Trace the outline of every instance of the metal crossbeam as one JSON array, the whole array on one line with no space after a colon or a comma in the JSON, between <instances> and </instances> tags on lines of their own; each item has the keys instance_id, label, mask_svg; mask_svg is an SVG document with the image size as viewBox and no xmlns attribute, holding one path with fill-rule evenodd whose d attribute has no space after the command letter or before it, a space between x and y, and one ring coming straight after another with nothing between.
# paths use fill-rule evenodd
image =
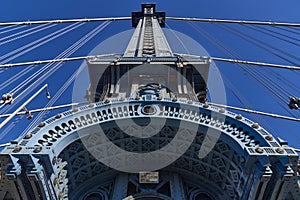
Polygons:
<instances>
[{"instance_id":1,"label":"metal crossbeam","mask_svg":"<svg viewBox=\"0 0 300 200\"><path fill-rule=\"evenodd\" d=\"M239 24L245 24L258 25L277 26L283 26L296 27L300 27L300 23L287 23L281 22L263 21L255 21L237 20L232 20L214 19L196 18L177 17L166 17L166 20L186 21L197 22L203 22L216 23L220 23Z\"/></svg>"},{"instance_id":2,"label":"metal crossbeam","mask_svg":"<svg viewBox=\"0 0 300 200\"><path fill-rule=\"evenodd\" d=\"M55 20L51 20L33 21L28 21L12 22L8 22L0 23L0 26L4 26L21 25L25 25L42 24L52 24L67 23L84 22L90 22L107 21L114 21L127 20L131 20L131 17L111 17L109 18L93 18L77 19L73 19Z\"/></svg>"}]
</instances>

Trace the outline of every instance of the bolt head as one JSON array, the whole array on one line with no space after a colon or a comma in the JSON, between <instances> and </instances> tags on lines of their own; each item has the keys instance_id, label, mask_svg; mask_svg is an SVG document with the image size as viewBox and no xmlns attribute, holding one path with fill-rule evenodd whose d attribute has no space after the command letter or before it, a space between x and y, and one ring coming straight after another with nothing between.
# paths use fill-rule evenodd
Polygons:
<instances>
[{"instance_id":1,"label":"bolt head","mask_svg":"<svg viewBox=\"0 0 300 200\"><path fill-rule=\"evenodd\" d=\"M240 160L241 163L245 163L246 161L245 157L241 157Z\"/></svg>"},{"instance_id":2,"label":"bolt head","mask_svg":"<svg viewBox=\"0 0 300 200\"><path fill-rule=\"evenodd\" d=\"M41 128L45 126L46 125L45 122L42 122L37 126Z\"/></svg>"},{"instance_id":3,"label":"bolt head","mask_svg":"<svg viewBox=\"0 0 300 200\"><path fill-rule=\"evenodd\" d=\"M41 146L36 146L33 152L36 153L37 153L41 152L42 148Z\"/></svg>"},{"instance_id":4,"label":"bolt head","mask_svg":"<svg viewBox=\"0 0 300 200\"><path fill-rule=\"evenodd\" d=\"M256 128L255 129L259 128L259 127L258 123L254 123L253 125L252 123L252 128Z\"/></svg>"},{"instance_id":5,"label":"bolt head","mask_svg":"<svg viewBox=\"0 0 300 200\"><path fill-rule=\"evenodd\" d=\"M203 106L204 108L208 108L209 106L206 102Z\"/></svg>"},{"instance_id":6,"label":"bolt head","mask_svg":"<svg viewBox=\"0 0 300 200\"><path fill-rule=\"evenodd\" d=\"M14 153L20 152L22 148L20 145L16 145L13 150Z\"/></svg>"},{"instance_id":7,"label":"bolt head","mask_svg":"<svg viewBox=\"0 0 300 200\"><path fill-rule=\"evenodd\" d=\"M273 140L273 137L271 135L267 135L265 138L266 140L271 141Z\"/></svg>"},{"instance_id":8,"label":"bolt head","mask_svg":"<svg viewBox=\"0 0 300 200\"><path fill-rule=\"evenodd\" d=\"M25 135L25 139L30 139L32 137L32 133L29 133Z\"/></svg>"},{"instance_id":9,"label":"bolt head","mask_svg":"<svg viewBox=\"0 0 300 200\"><path fill-rule=\"evenodd\" d=\"M61 118L62 115L60 114L58 114L54 117L57 119Z\"/></svg>"},{"instance_id":10,"label":"bolt head","mask_svg":"<svg viewBox=\"0 0 300 200\"><path fill-rule=\"evenodd\" d=\"M236 117L236 119L242 120L240 119L242 119L242 115L240 114L239 113Z\"/></svg>"},{"instance_id":11,"label":"bolt head","mask_svg":"<svg viewBox=\"0 0 300 200\"><path fill-rule=\"evenodd\" d=\"M225 109L223 108L222 108L218 111L221 113L225 113Z\"/></svg>"},{"instance_id":12,"label":"bolt head","mask_svg":"<svg viewBox=\"0 0 300 200\"><path fill-rule=\"evenodd\" d=\"M88 106L88 107L93 108L94 106L93 102L92 104L91 102Z\"/></svg>"},{"instance_id":13,"label":"bolt head","mask_svg":"<svg viewBox=\"0 0 300 200\"><path fill-rule=\"evenodd\" d=\"M52 163L53 165L56 164L57 160L57 157L55 155L52 160Z\"/></svg>"},{"instance_id":14,"label":"bolt head","mask_svg":"<svg viewBox=\"0 0 300 200\"><path fill-rule=\"evenodd\" d=\"M284 149L281 147L280 147L276 149L276 152L282 154L284 153Z\"/></svg>"},{"instance_id":15,"label":"bolt head","mask_svg":"<svg viewBox=\"0 0 300 200\"><path fill-rule=\"evenodd\" d=\"M53 181L54 186L55 185L59 183L59 178L57 177L55 177Z\"/></svg>"},{"instance_id":16,"label":"bolt head","mask_svg":"<svg viewBox=\"0 0 300 200\"><path fill-rule=\"evenodd\" d=\"M264 150L262 149L264 148L258 147L254 150L258 153L263 153Z\"/></svg>"},{"instance_id":17,"label":"bolt head","mask_svg":"<svg viewBox=\"0 0 300 200\"><path fill-rule=\"evenodd\" d=\"M62 198L64 194L65 193L61 192L59 194L59 198Z\"/></svg>"}]
</instances>

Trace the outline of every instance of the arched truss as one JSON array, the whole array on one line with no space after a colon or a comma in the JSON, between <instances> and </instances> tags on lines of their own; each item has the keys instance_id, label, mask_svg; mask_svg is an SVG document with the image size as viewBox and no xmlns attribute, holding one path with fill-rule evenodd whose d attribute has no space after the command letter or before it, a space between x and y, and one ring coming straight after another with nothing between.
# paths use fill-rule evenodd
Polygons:
<instances>
[{"instance_id":1,"label":"arched truss","mask_svg":"<svg viewBox=\"0 0 300 200\"><path fill-rule=\"evenodd\" d=\"M68 198L67 175L70 180L70 194L77 184L84 184L86 180L76 181L84 171L92 173L98 170L104 176L106 167L100 167L99 162L93 161L90 156L86 157L90 164L83 166L75 164L81 156L88 153L79 144L78 149L74 149L79 139L78 130L90 129L99 124L111 124L116 120L121 120L129 117L139 119L150 117L148 113L142 112L145 106L154 106L158 108L155 113L149 113L155 117L188 122L192 124L198 124L200 128L192 145L182 157L169 167L185 174L192 173L191 177L196 175L222 192L228 197L238 196L242 199L255 199L264 197L279 187L284 187L280 194L274 194L274 198L284 197L291 195L296 198L300 195L295 188L297 183L296 178L288 178L297 173L297 154L289 147L280 145L271 135L257 124L241 116L219 108L189 101L172 102L169 98L159 101L137 101L129 99L123 101L113 100L109 103L101 102L80 107L57 115L43 122L20 141L6 148L1 156L2 184L6 185L7 194L15 193L10 185L17 181L22 182L23 187L15 195L29 198L33 198L41 192L46 200L48 196L55 196L59 198ZM210 141L210 135L201 134L202 129L208 128L222 132L220 137L212 152L200 160L197 153L201 147L203 140ZM118 134L124 134L116 127L108 127ZM162 130L161 133L176 134L173 132ZM159 147L148 145L149 150ZM130 142L125 140L115 140L114 142ZM92 177L96 174L90 174L86 177ZM157 137L165 142L161 139L167 137ZM166 130L171 127L165 126ZM78 170L69 169L74 167ZM70 167L67 162L72 163ZM74 155L69 154L73 151ZM93 164L96 170L92 168ZM68 156L64 157L67 152Z\"/></svg>"}]
</instances>

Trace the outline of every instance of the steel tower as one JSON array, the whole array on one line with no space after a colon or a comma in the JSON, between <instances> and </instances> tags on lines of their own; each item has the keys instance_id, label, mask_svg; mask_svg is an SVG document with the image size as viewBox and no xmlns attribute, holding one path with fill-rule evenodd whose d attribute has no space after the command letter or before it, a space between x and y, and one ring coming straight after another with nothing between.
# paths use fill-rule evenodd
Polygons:
<instances>
[{"instance_id":1,"label":"steel tower","mask_svg":"<svg viewBox=\"0 0 300 200\"><path fill-rule=\"evenodd\" d=\"M123 199L129 200L138 199L184 199L188 200L207 199L217 200L232 199L300 199L300 194L297 174L298 154L284 141L278 141L262 127L240 115L206 104L207 81L210 63L210 59L206 57L173 54L162 29L165 24L165 12L156 12L155 4L142 4L142 12L132 12L132 25L135 29L124 55L103 55L87 60L90 77L90 84L86 96L90 103L52 117L41 123L24 137L4 149L0 154L1 166L0 199L112 199L116 200ZM163 152L158 150L169 149Z\"/></svg>"}]
</instances>

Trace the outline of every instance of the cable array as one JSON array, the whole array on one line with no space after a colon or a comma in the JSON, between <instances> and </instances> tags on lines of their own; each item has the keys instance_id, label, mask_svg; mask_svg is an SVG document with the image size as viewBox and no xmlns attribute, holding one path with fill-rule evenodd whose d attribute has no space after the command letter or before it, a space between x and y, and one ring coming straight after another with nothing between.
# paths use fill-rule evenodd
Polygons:
<instances>
[{"instance_id":1,"label":"cable array","mask_svg":"<svg viewBox=\"0 0 300 200\"><path fill-rule=\"evenodd\" d=\"M20 84L12 90L11 89L10 93L17 93L21 91L15 98L15 103L17 103L23 99L24 97L28 95L30 91L36 87L54 73L58 69L62 66L62 62L58 62L56 63L49 63L44 66L36 72L31 75ZM59 55L55 59L62 59L71 55L84 45L112 22L104 22L85 35L80 39ZM46 107L53 105L55 102L63 93L71 83L78 75L84 68L80 68L73 74L71 74L71 78L60 89L48 103ZM35 126L41 119L43 113L40 113L31 124L30 124L26 130L30 127ZM5 114L11 107L6 107L0 111ZM9 132L4 130L3 133L5 136L5 132ZM25 73L23 70L19 73ZM7 81L9 82L14 79L12 79ZM4 87L5 85L0 84ZM0 108L4 107L2 105Z\"/></svg>"},{"instance_id":2,"label":"cable array","mask_svg":"<svg viewBox=\"0 0 300 200\"><path fill-rule=\"evenodd\" d=\"M54 40L55 39L77 28L83 25L84 24L76 23L63 28L56 31L39 39L32 42L16 49L12 51L1 56L0 57L1 63L7 63L16 58L28 52L41 46L42 45Z\"/></svg>"},{"instance_id":3,"label":"cable array","mask_svg":"<svg viewBox=\"0 0 300 200\"><path fill-rule=\"evenodd\" d=\"M248 67L248 66L244 64L249 64L247 63L241 63L237 62L238 66L239 66L245 71L255 80L263 86L266 90L270 92L277 98L274 99L279 99L282 103L282 107L284 107L286 111L290 112L290 114L292 114L286 107L288 97L294 95L292 94L277 83L268 76L261 72L257 69ZM201 34L206 37L206 39L212 43L224 53L228 56L233 58L234 59L243 59L242 57L235 52L229 48L227 47L218 40L207 33L202 29L198 26L197 28L195 25L193 27ZM217 60L215 59L213 58L213 60Z\"/></svg>"},{"instance_id":4,"label":"cable array","mask_svg":"<svg viewBox=\"0 0 300 200\"><path fill-rule=\"evenodd\" d=\"M296 66L299 66L299 63L294 61L290 59L291 58L296 60L299 61L300 61L300 57L294 55L276 47L262 40L258 39L254 37L249 34L242 32L234 28L230 28L226 26L221 24L217 24L217 26L221 28L221 29L233 34L234 35L252 44L257 47L266 51ZM284 56L290 57L290 58L287 58ZM281 55L282 54L286 55L285 56Z\"/></svg>"},{"instance_id":5,"label":"cable array","mask_svg":"<svg viewBox=\"0 0 300 200\"><path fill-rule=\"evenodd\" d=\"M276 82L271 78L270 79L270 74L275 74L278 78L278 76L285 81L288 85L292 85L299 89L298 87L291 82L282 78L283 77L277 74L270 68L264 68L268 71L267 75L254 68L252 68L246 65L247 63L236 62L243 70L247 72L250 76L264 87L269 92L274 95L274 101L280 100L279 104L281 108L288 112L292 116L296 116L296 113L292 113L287 107L287 100L289 96L292 96L292 94ZM234 59L243 59L235 52L227 47L214 37L210 34L205 31L198 26L197 26L192 23L189 24L207 40L214 46L219 49L228 56ZM242 104L246 108L252 107L243 96L233 86L230 82L228 78L223 74L222 75L223 79L227 85L237 98ZM255 115L261 113L249 112L256 114L252 117L261 123L270 130L276 135L276 133L271 126L267 123L261 118L260 119ZM291 120L290 117L278 117L282 119ZM294 117L292 121L297 121L298 117ZM246 111L242 109L238 109L241 111ZM273 115L275 114L270 114Z\"/></svg>"},{"instance_id":6,"label":"cable array","mask_svg":"<svg viewBox=\"0 0 300 200\"><path fill-rule=\"evenodd\" d=\"M23 31L15 33L11 35L9 35L0 39L0 45L3 45L14 41L25 37L33 34L50 28L56 25L53 24L51 25L44 24L42 25L36 26L29 29L27 29Z\"/></svg>"}]
</instances>

